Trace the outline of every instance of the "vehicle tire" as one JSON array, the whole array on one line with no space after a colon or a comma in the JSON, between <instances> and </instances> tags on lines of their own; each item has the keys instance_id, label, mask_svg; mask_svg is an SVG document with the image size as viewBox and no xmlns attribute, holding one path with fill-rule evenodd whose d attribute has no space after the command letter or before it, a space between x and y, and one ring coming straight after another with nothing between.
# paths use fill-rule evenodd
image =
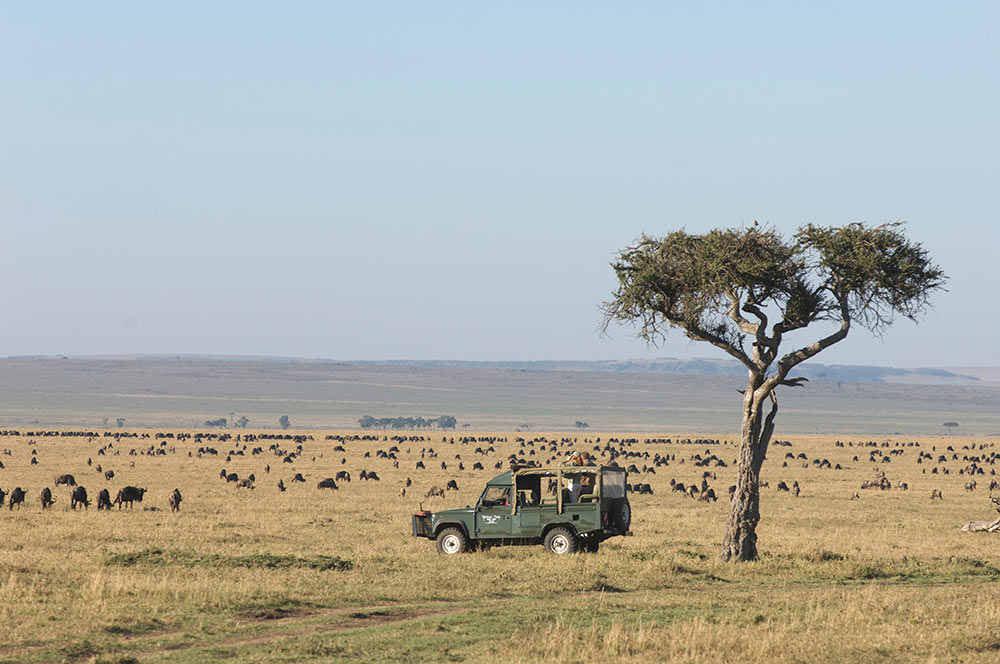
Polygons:
<instances>
[{"instance_id":1,"label":"vehicle tire","mask_svg":"<svg viewBox=\"0 0 1000 664\"><path fill-rule=\"evenodd\" d=\"M579 541L575 534L568 528L561 527L557 527L548 532L545 538L544 543L546 549L556 555L563 555L577 551L579 545Z\"/></svg>"},{"instance_id":2,"label":"vehicle tire","mask_svg":"<svg viewBox=\"0 0 1000 664\"><path fill-rule=\"evenodd\" d=\"M615 528L621 532L628 532L631 521L631 511L630 504L627 498L620 498L612 505L612 522Z\"/></svg>"},{"instance_id":3,"label":"vehicle tire","mask_svg":"<svg viewBox=\"0 0 1000 664\"><path fill-rule=\"evenodd\" d=\"M441 531L436 539L436 547L439 554L450 555L460 554L468 550L468 542L465 535L461 529L456 527L450 527Z\"/></svg>"}]
</instances>

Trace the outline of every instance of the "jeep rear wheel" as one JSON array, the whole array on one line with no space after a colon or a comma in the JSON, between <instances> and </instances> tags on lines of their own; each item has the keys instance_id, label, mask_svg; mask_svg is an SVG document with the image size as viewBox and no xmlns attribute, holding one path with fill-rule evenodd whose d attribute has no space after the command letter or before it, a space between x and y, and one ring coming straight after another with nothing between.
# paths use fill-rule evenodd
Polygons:
<instances>
[{"instance_id":1,"label":"jeep rear wheel","mask_svg":"<svg viewBox=\"0 0 1000 664\"><path fill-rule=\"evenodd\" d=\"M611 519L615 528L621 532L628 532L631 521L631 513L630 504L627 498L623 498L616 501L613 505Z\"/></svg>"},{"instance_id":2,"label":"jeep rear wheel","mask_svg":"<svg viewBox=\"0 0 1000 664\"><path fill-rule=\"evenodd\" d=\"M461 529L453 527L444 529L440 532L436 540L436 547L439 554L452 555L463 553L468 549L467 539Z\"/></svg>"},{"instance_id":3,"label":"jeep rear wheel","mask_svg":"<svg viewBox=\"0 0 1000 664\"><path fill-rule=\"evenodd\" d=\"M544 543L546 549L556 555L561 555L575 552L578 548L578 540L575 534L571 530L562 527L558 527L553 529L546 535Z\"/></svg>"}]
</instances>

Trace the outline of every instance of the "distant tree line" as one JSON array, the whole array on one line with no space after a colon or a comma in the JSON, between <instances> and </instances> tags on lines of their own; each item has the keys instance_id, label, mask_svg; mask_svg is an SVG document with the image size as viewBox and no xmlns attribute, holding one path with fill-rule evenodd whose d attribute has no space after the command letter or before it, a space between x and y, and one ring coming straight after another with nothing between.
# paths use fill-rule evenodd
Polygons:
<instances>
[{"instance_id":1,"label":"distant tree line","mask_svg":"<svg viewBox=\"0 0 1000 664\"><path fill-rule=\"evenodd\" d=\"M446 415L435 418L411 417L390 417L376 418L370 415L366 415L357 420L362 429L425 429L429 428L454 429L458 422L455 417Z\"/></svg>"}]
</instances>

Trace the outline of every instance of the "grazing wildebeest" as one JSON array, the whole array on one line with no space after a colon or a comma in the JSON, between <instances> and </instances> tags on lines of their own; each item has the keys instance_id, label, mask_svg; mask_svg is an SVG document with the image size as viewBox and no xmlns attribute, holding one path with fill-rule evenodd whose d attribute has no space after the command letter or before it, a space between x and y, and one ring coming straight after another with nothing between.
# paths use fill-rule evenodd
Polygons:
<instances>
[{"instance_id":1,"label":"grazing wildebeest","mask_svg":"<svg viewBox=\"0 0 1000 664\"><path fill-rule=\"evenodd\" d=\"M87 509L90 503L86 490L83 486L76 486L71 493L71 509L75 510L78 504Z\"/></svg>"},{"instance_id":2,"label":"grazing wildebeest","mask_svg":"<svg viewBox=\"0 0 1000 664\"><path fill-rule=\"evenodd\" d=\"M6 495L6 494L1 488L0 490L0 508L2 508Z\"/></svg>"},{"instance_id":3,"label":"grazing wildebeest","mask_svg":"<svg viewBox=\"0 0 1000 664\"><path fill-rule=\"evenodd\" d=\"M127 503L129 508L132 509L134 501L142 502L144 493L146 492L146 488L139 488L132 486L126 486L118 491L114 503L118 505L118 509L120 510L123 504Z\"/></svg>"},{"instance_id":4,"label":"grazing wildebeest","mask_svg":"<svg viewBox=\"0 0 1000 664\"><path fill-rule=\"evenodd\" d=\"M97 506L97 510L110 510L112 505L109 493L107 489L102 489L99 493L98 497Z\"/></svg>"},{"instance_id":5,"label":"grazing wildebeest","mask_svg":"<svg viewBox=\"0 0 1000 664\"><path fill-rule=\"evenodd\" d=\"M337 491L338 487L334 479L328 477L318 482L317 487L319 489L328 488Z\"/></svg>"},{"instance_id":6,"label":"grazing wildebeest","mask_svg":"<svg viewBox=\"0 0 1000 664\"><path fill-rule=\"evenodd\" d=\"M248 477L239 480L236 485L238 488L242 488L255 489L253 480Z\"/></svg>"},{"instance_id":7,"label":"grazing wildebeest","mask_svg":"<svg viewBox=\"0 0 1000 664\"><path fill-rule=\"evenodd\" d=\"M168 501L173 512L179 511L179 506L182 500L181 492L176 488L170 493Z\"/></svg>"},{"instance_id":8,"label":"grazing wildebeest","mask_svg":"<svg viewBox=\"0 0 1000 664\"><path fill-rule=\"evenodd\" d=\"M974 492L978 483L974 480L971 480L965 484L965 490L970 492Z\"/></svg>"},{"instance_id":9,"label":"grazing wildebeest","mask_svg":"<svg viewBox=\"0 0 1000 664\"><path fill-rule=\"evenodd\" d=\"M445 490L438 486L434 486L429 489L425 495L425 499L437 496L445 499Z\"/></svg>"},{"instance_id":10,"label":"grazing wildebeest","mask_svg":"<svg viewBox=\"0 0 1000 664\"><path fill-rule=\"evenodd\" d=\"M380 481L380 479L377 474L373 471L368 471L367 475L367 479L369 480L376 481Z\"/></svg>"},{"instance_id":11,"label":"grazing wildebeest","mask_svg":"<svg viewBox=\"0 0 1000 664\"><path fill-rule=\"evenodd\" d=\"M672 480L671 483L672 491L675 492L687 493L687 487L682 483L677 483Z\"/></svg>"},{"instance_id":12,"label":"grazing wildebeest","mask_svg":"<svg viewBox=\"0 0 1000 664\"><path fill-rule=\"evenodd\" d=\"M712 488L709 487L700 493L699 500L705 502L713 501L713 502L717 501L717 496Z\"/></svg>"},{"instance_id":13,"label":"grazing wildebeest","mask_svg":"<svg viewBox=\"0 0 1000 664\"><path fill-rule=\"evenodd\" d=\"M56 501L52 496L51 490L47 486L40 491L39 497L41 504L43 510L47 509Z\"/></svg>"},{"instance_id":14,"label":"grazing wildebeest","mask_svg":"<svg viewBox=\"0 0 1000 664\"><path fill-rule=\"evenodd\" d=\"M56 486L63 485L76 486L76 481L73 475L69 474L63 474L63 475L56 476L54 482Z\"/></svg>"},{"instance_id":15,"label":"grazing wildebeest","mask_svg":"<svg viewBox=\"0 0 1000 664\"><path fill-rule=\"evenodd\" d=\"M228 483L239 482L240 479L237 473L233 472L234 473L228 473L225 478Z\"/></svg>"},{"instance_id":16,"label":"grazing wildebeest","mask_svg":"<svg viewBox=\"0 0 1000 664\"><path fill-rule=\"evenodd\" d=\"M478 471L484 470L483 464L479 462L475 462L473 466L473 470L480 470Z\"/></svg>"},{"instance_id":17,"label":"grazing wildebeest","mask_svg":"<svg viewBox=\"0 0 1000 664\"><path fill-rule=\"evenodd\" d=\"M943 502L943 497L942 492L938 489L933 489L931 495L931 502L935 499L942 500Z\"/></svg>"},{"instance_id":18,"label":"grazing wildebeest","mask_svg":"<svg viewBox=\"0 0 1000 664\"><path fill-rule=\"evenodd\" d=\"M340 470L336 475L336 480L350 482L351 480L351 476L349 472L345 470Z\"/></svg>"},{"instance_id":19,"label":"grazing wildebeest","mask_svg":"<svg viewBox=\"0 0 1000 664\"><path fill-rule=\"evenodd\" d=\"M291 481L294 482L305 482L305 480L302 474L300 473L296 473L293 477Z\"/></svg>"},{"instance_id":20,"label":"grazing wildebeest","mask_svg":"<svg viewBox=\"0 0 1000 664\"><path fill-rule=\"evenodd\" d=\"M219 475L220 479L226 480L228 475L226 469L222 468L224 469L221 469Z\"/></svg>"},{"instance_id":21,"label":"grazing wildebeest","mask_svg":"<svg viewBox=\"0 0 1000 664\"><path fill-rule=\"evenodd\" d=\"M9 502L8 504L9 510L13 510L14 506L17 505L19 511L25 500L26 492L21 487L17 487L12 490L9 496Z\"/></svg>"},{"instance_id":22,"label":"grazing wildebeest","mask_svg":"<svg viewBox=\"0 0 1000 664\"><path fill-rule=\"evenodd\" d=\"M113 470L106 470L104 474L106 480L110 480L114 478L115 474Z\"/></svg>"},{"instance_id":23,"label":"grazing wildebeest","mask_svg":"<svg viewBox=\"0 0 1000 664\"><path fill-rule=\"evenodd\" d=\"M456 480L452 479L448 481L446 486L446 490L458 490L458 488Z\"/></svg>"},{"instance_id":24,"label":"grazing wildebeest","mask_svg":"<svg viewBox=\"0 0 1000 664\"><path fill-rule=\"evenodd\" d=\"M283 481L284 480L279 479L277 483L277 487L279 491L280 492L284 492L286 489L285 485Z\"/></svg>"},{"instance_id":25,"label":"grazing wildebeest","mask_svg":"<svg viewBox=\"0 0 1000 664\"><path fill-rule=\"evenodd\" d=\"M790 490L786 483L782 481L777 485L777 491L782 491L789 492Z\"/></svg>"}]
</instances>

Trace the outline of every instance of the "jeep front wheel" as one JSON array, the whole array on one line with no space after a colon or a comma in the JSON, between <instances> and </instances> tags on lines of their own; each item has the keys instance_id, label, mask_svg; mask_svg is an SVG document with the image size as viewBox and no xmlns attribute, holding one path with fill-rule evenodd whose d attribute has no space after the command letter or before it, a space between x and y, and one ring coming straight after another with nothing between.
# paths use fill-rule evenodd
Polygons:
<instances>
[{"instance_id":1,"label":"jeep front wheel","mask_svg":"<svg viewBox=\"0 0 1000 664\"><path fill-rule=\"evenodd\" d=\"M578 547L578 540L574 533L566 528L559 527L553 529L546 535L544 543L546 549L555 554L560 555L575 552Z\"/></svg>"},{"instance_id":2,"label":"jeep front wheel","mask_svg":"<svg viewBox=\"0 0 1000 664\"><path fill-rule=\"evenodd\" d=\"M452 527L441 531L436 539L436 547L439 554L452 555L463 553L468 549L467 539L461 529Z\"/></svg>"}]
</instances>

